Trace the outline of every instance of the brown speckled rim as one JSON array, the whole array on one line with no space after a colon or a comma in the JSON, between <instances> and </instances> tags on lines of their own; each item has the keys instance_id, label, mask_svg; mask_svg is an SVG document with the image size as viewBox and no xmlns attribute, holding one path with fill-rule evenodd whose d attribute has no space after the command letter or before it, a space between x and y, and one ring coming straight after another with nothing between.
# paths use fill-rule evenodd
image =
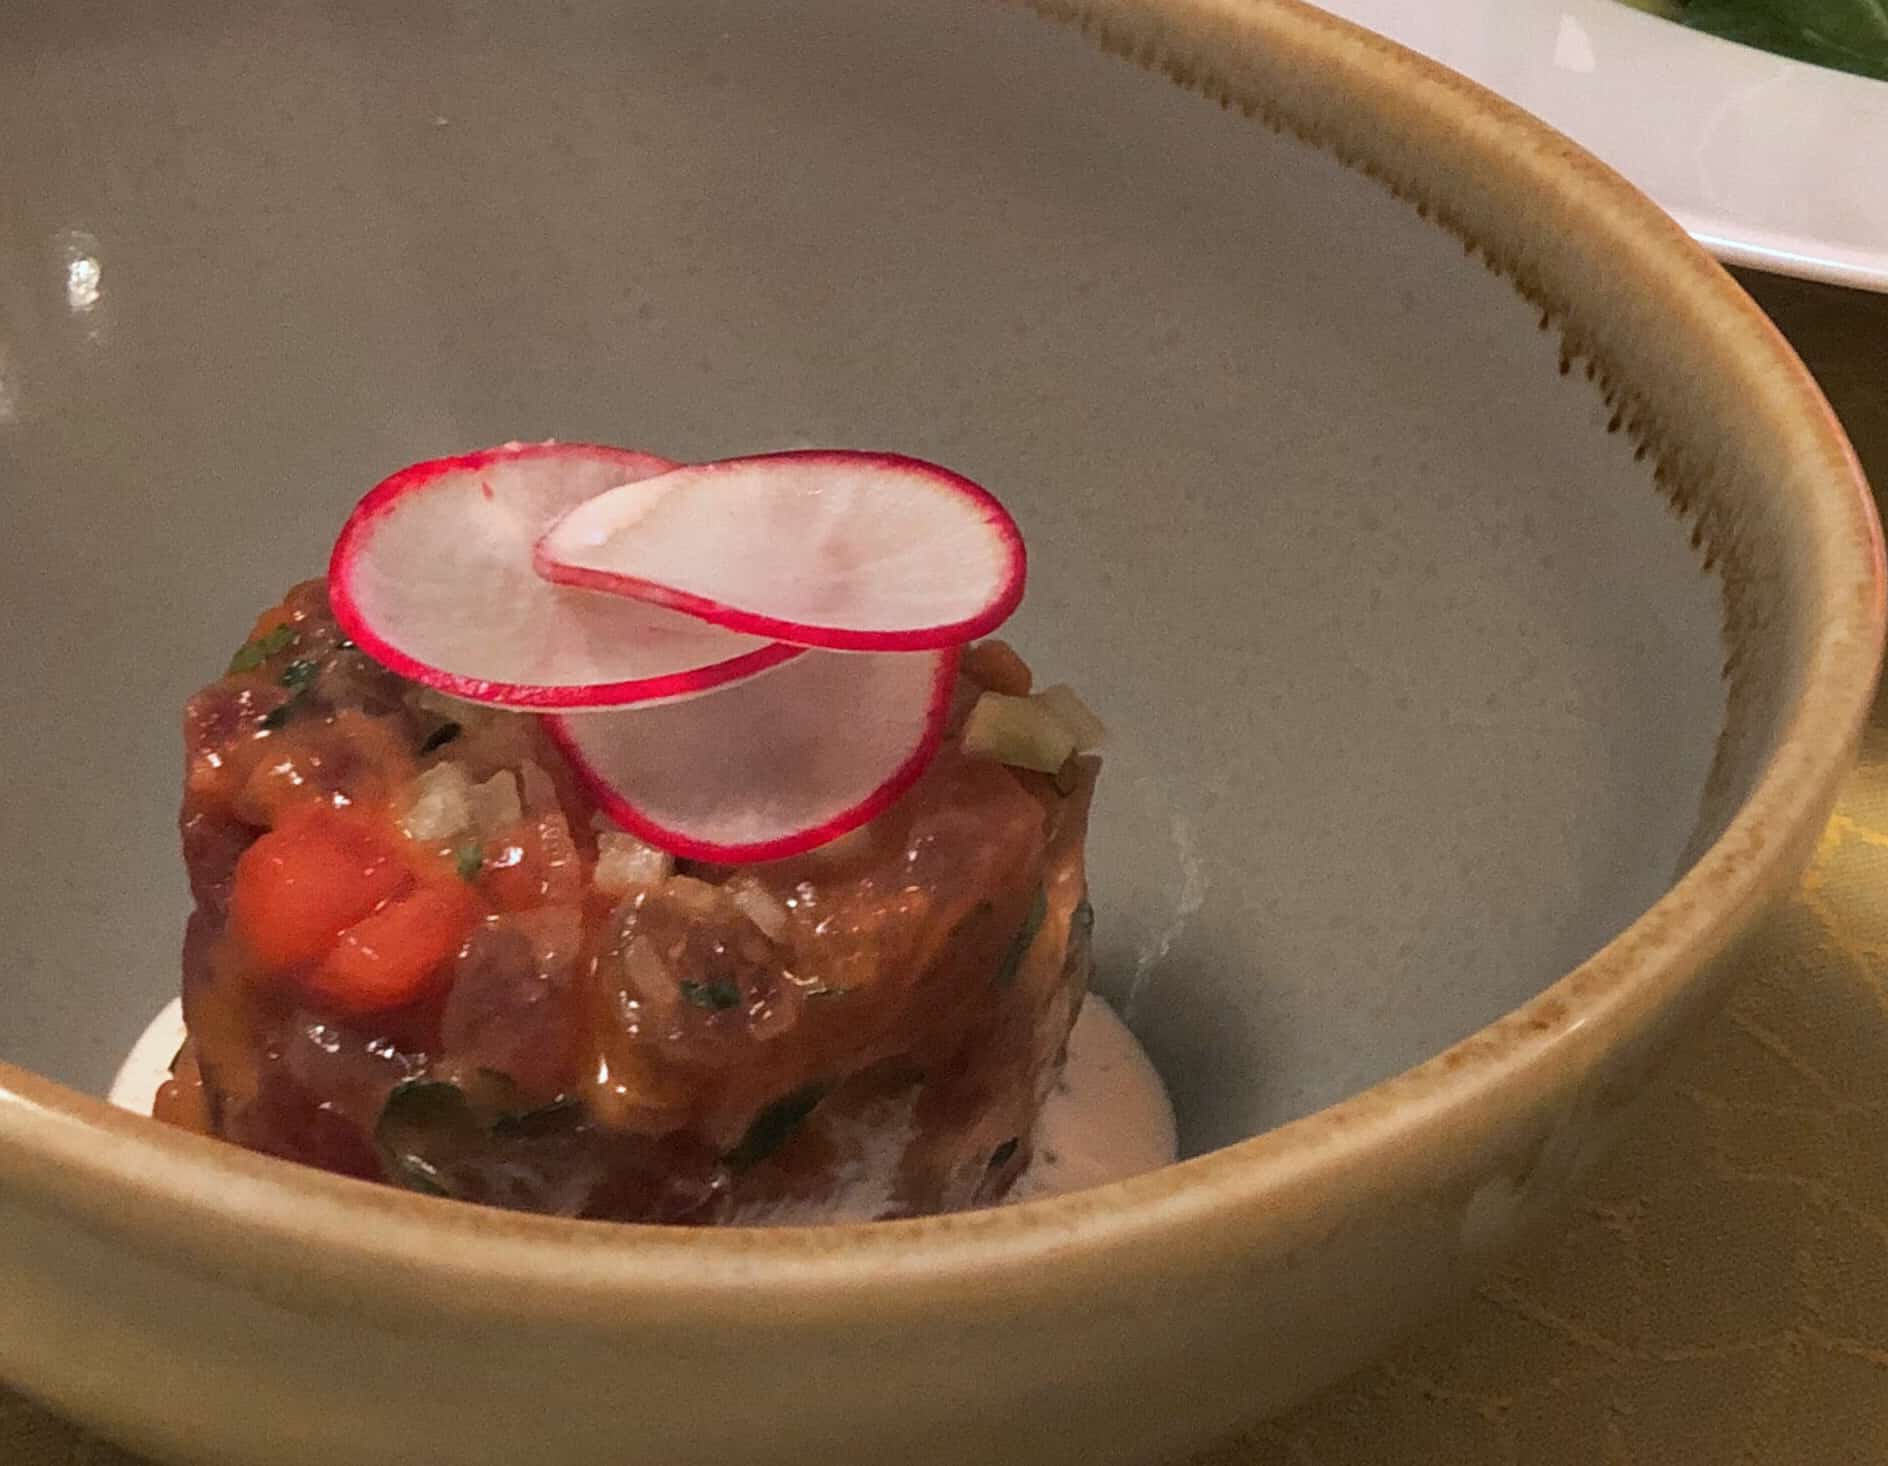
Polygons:
<instances>
[{"instance_id":1,"label":"brown speckled rim","mask_svg":"<svg viewBox=\"0 0 1888 1466\"><path fill-rule=\"evenodd\" d=\"M1711 382L1734 388L1742 416L1727 432L1794 466L1791 532L1801 538L1797 585L1812 627L1795 696L1763 776L1720 838L1642 919L1530 1003L1433 1059L1330 1108L1256 1138L1128 1182L1015 1208L861 1227L701 1231L561 1221L460 1206L304 1170L159 1127L21 1070L0 1064L0 1191L165 1264L361 1318L521 1318L622 1332L685 1312L699 1328L769 1317L840 1326L866 1309L881 1323L1000 1296L1007 1309L1085 1289L1157 1286L1177 1268L1233 1270L1239 1258L1315 1243L1357 1196L1450 1173L1468 1148L1498 1139L1514 1114L1548 1112L1617 1049L1640 1039L1696 991L1703 970L1789 881L1832 806L1871 701L1884 625L1880 534L1860 471L1829 408L1783 339L1729 278L1662 213L1589 155L1491 94L1393 44L1291 0L1031 0L1119 52L1334 150L1449 221L1530 212L1523 240L1551 240L1565 270L1630 290L1557 302L1553 268L1522 258L1514 273L1550 313L1600 339L1591 317L1632 310L1682 339ZM1646 406L1680 419L1709 413L1710 390L1688 386Z\"/></svg>"}]
</instances>

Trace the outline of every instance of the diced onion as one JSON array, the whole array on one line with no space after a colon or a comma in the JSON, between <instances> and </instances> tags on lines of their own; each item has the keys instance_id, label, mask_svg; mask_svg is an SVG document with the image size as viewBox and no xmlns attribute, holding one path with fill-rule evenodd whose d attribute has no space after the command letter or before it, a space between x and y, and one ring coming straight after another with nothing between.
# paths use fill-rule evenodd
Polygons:
<instances>
[{"instance_id":1,"label":"diced onion","mask_svg":"<svg viewBox=\"0 0 1888 1466\"><path fill-rule=\"evenodd\" d=\"M451 839L465 831L473 823L472 788L462 766L447 760L421 773L414 782L412 803L401 821L407 836L417 841L432 842Z\"/></svg>"},{"instance_id":2,"label":"diced onion","mask_svg":"<svg viewBox=\"0 0 1888 1466\"><path fill-rule=\"evenodd\" d=\"M1030 700L1051 714L1074 738L1076 753L1092 753L1102 746L1106 737L1106 727L1068 684L1057 684L1032 694Z\"/></svg>"},{"instance_id":3,"label":"diced onion","mask_svg":"<svg viewBox=\"0 0 1888 1466\"><path fill-rule=\"evenodd\" d=\"M1046 707L1031 698L984 692L973 707L963 729L962 742L965 753L994 759L1010 766L1052 774L1059 770L1075 751L1076 737Z\"/></svg>"},{"instance_id":4,"label":"diced onion","mask_svg":"<svg viewBox=\"0 0 1888 1466\"><path fill-rule=\"evenodd\" d=\"M735 904L761 932L771 940L777 941L785 934L788 920L788 911L767 889L756 882L743 880L732 884L732 898Z\"/></svg>"},{"instance_id":5,"label":"diced onion","mask_svg":"<svg viewBox=\"0 0 1888 1466\"><path fill-rule=\"evenodd\" d=\"M675 862L671 855L626 833L611 831L598 834L597 840L598 856L593 879L596 889L613 896L622 896L639 886L661 882L673 873Z\"/></svg>"},{"instance_id":6,"label":"diced onion","mask_svg":"<svg viewBox=\"0 0 1888 1466\"><path fill-rule=\"evenodd\" d=\"M523 816L517 781L511 772L502 770L489 779L469 789L468 796L470 818L480 834L489 837L519 822Z\"/></svg>"},{"instance_id":7,"label":"diced onion","mask_svg":"<svg viewBox=\"0 0 1888 1466\"><path fill-rule=\"evenodd\" d=\"M719 888L707 882L688 876L676 876L665 882L664 891L676 904L702 917L714 913L722 898L722 894Z\"/></svg>"},{"instance_id":8,"label":"diced onion","mask_svg":"<svg viewBox=\"0 0 1888 1466\"><path fill-rule=\"evenodd\" d=\"M525 809L533 816L562 811L556 787L550 775L535 762L527 759L521 763L519 771L520 786Z\"/></svg>"}]
</instances>

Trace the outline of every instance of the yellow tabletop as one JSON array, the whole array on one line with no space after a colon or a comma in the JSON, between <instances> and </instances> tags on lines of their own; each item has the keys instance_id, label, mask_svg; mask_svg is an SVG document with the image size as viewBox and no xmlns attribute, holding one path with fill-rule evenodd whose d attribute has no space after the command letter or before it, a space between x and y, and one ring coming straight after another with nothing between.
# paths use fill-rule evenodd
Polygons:
<instances>
[{"instance_id":1,"label":"yellow tabletop","mask_svg":"<svg viewBox=\"0 0 1888 1466\"><path fill-rule=\"evenodd\" d=\"M1878 698L1861 761L1797 902L1774 923L1728 1006L1648 1098L1616 1154L1593 1175L1573 1213L1504 1268L1468 1302L1347 1383L1197 1462L1197 1466L1791 1466L1888 1462L1888 698ZM1841 417L1877 490L1888 490L1888 298L1760 276L1740 277L1814 371Z\"/></svg>"},{"instance_id":2,"label":"yellow tabletop","mask_svg":"<svg viewBox=\"0 0 1888 1466\"><path fill-rule=\"evenodd\" d=\"M1650 1096L1615 1156L1596 1173L1573 1212L1462 1305L1356 1377L1285 1417L1199 1458L1193 1466L1813 1466L1888 1461L1888 700L1881 700L1855 776L1797 902L1775 922L1728 1007ZM1743 280L1818 375L1877 485L1888 491L1888 299L1753 275ZM139 1466L133 1459L0 1390L0 1462L7 1466Z\"/></svg>"}]
</instances>

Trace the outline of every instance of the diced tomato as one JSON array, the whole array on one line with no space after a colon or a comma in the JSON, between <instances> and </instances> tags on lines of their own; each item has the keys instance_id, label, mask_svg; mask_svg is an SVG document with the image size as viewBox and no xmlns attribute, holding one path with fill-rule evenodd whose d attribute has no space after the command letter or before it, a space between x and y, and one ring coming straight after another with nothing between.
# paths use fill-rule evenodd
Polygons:
<instances>
[{"instance_id":1,"label":"diced tomato","mask_svg":"<svg viewBox=\"0 0 1888 1466\"><path fill-rule=\"evenodd\" d=\"M496 844L487 854L480 879L482 888L500 911L521 911L534 908L543 901L542 882L533 841L530 836L518 836Z\"/></svg>"},{"instance_id":2,"label":"diced tomato","mask_svg":"<svg viewBox=\"0 0 1888 1466\"><path fill-rule=\"evenodd\" d=\"M249 634L248 641L253 642L259 640L281 627L295 624L298 618L293 609L285 603L276 606L261 614L254 623Z\"/></svg>"},{"instance_id":3,"label":"diced tomato","mask_svg":"<svg viewBox=\"0 0 1888 1466\"><path fill-rule=\"evenodd\" d=\"M964 653L961 665L963 674L991 691L1014 696L1024 696L1030 692L1033 684L1032 672L1027 662L1005 641L989 640L974 645Z\"/></svg>"},{"instance_id":4,"label":"diced tomato","mask_svg":"<svg viewBox=\"0 0 1888 1466\"><path fill-rule=\"evenodd\" d=\"M315 962L327 954L340 934L404 889L412 879L409 867L398 856L397 836L367 818L313 803L290 814L278 828L258 838L237 861L230 907L234 926L265 968L278 971Z\"/></svg>"},{"instance_id":5,"label":"diced tomato","mask_svg":"<svg viewBox=\"0 0 1888 1466\"><path fill-rule=\"evenodd\" d=\"M171 1076L161 1085L153 1102L153 1119L201 1134L213 1133L204 1081L196 1059L193 1043L187 1040L173 1063Z\"/></svg>"},{"instance_id":6,"label":"diced tomato","mask_svg":"<svg viewBox=\"0 0 1888 1466\"><path fill-rule=\"evenodd\" d=\"M479 910L477 898L457 877L420 886L346 928L320 967L302 981L314 998L339 1013L360 1015L403 1006L431 994L458 952Z\"/></svg>"},{"instance_id":7,"label":"diced tomato","mask_svg":"<svg viewBox=\"0 0 1888 1466\"><path fill-rule=\"evenodd\" d=\"M479 885L499 910L517 912L548 905L578 905L583 896L583 871L576 848L561 817L553 815L515 826L487 845Z\"/></svg>"},{"instance_id":8,"label":"diced tomato","mask_svg":"<svg viewBox=\"0 0 1888 1466\"><path fill-rule=\"evenodd\" d=\"M234 797L234 813L253 824L277 823L282 811L319 799L341 794L356 805L389 803L413 778L412 757L393 719L367 716L353 709L342 709L327 718L295 720L269 738L269 748L258 757Z\"/></svg>"}]
</instances>

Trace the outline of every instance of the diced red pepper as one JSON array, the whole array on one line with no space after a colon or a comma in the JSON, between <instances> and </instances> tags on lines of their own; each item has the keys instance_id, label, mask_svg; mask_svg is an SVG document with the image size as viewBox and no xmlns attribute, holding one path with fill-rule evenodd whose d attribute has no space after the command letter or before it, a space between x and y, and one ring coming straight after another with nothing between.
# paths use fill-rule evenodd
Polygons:
<instances>
[{"instance_id":1,"label":"diced red pepper","mask_svg":"<svg viewBox=\"0 0 1888 1466\"><path fill-rule=\"evenodd\" d=\"M456 878L426 884L392 901L345 929L321 965L301 983L324 1006L340 1014L365 1015L403 1006L430 995L442 985L473 921L480 915L478 900L464 882Z\"/></svg>"},{"instance_id":2,"label":"diced red pepper","mask_svg":"<svg viewBox=\"0 0 1888 1466\"><path fill-rule=\"evenodd\" d=\"M396 836L367 818L321 804L311 804L289 814L279 827L258 838L237 861L230 907L234 926L264 968L279 971L319 961L334 945L340 934L407 887L413 875L399 855Z\"/></svg>"}]
</instances>

